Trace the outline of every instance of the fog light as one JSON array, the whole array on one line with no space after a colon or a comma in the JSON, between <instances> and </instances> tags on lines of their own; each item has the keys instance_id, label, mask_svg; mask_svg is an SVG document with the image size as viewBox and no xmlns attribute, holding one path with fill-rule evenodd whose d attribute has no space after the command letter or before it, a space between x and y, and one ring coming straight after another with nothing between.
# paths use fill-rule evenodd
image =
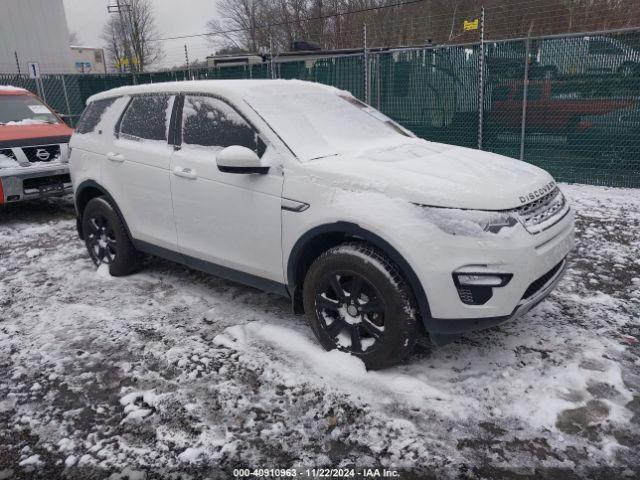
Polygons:
<instances>
[{"instance_id":1,"label":"fog light","mask_svg":"<svg viewBox=\"0 0 640 480\"><path fill-rule=\"evenodd\" d=\"M467 274L456 274L457 276L458 283L463 286L492 286L499 287L504 285L504 277L497 275L489 275Z\"/></svg>"}]
</instances>

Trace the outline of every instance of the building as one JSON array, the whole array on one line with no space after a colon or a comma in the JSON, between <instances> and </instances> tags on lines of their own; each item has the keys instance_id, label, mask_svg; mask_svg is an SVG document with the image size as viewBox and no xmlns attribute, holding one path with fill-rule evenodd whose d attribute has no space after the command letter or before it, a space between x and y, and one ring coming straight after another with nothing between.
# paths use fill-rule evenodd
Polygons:
<instances>
[{"instance_id":1,"label":"building","mask_svg":"<svg viewBox=\"0 0 640 480\"><path fill-rule=\"evenodd\" d=\"M73 64L75 68L75 73L84 74L102 74L107 73L107 68L105 58L104 50L101 48L82 46L70 46Z\"/></svg>"},{"instance_id":2,"label":"building","mask_svg":"<svg viewBox=\"0 0 640 480\"><path fill-rule=\"evenodd\" d=\"M69 32L63 4L63 0L0 0L0 73L28 73L28 62L38 62L41 73L75 73L74 65L69 47Z\"/></svg>"}]
</instances>

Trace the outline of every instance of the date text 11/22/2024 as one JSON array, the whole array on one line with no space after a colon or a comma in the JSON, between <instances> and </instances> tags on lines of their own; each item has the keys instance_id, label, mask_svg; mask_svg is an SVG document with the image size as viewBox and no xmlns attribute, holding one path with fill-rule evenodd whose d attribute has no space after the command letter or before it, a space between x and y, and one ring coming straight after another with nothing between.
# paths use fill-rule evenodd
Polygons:
<instances>
[{"instance_id":1,"label":"date text 11/22/2024","mask_svg":"<svg viewBox=\"0 0 640 480\"><path fill-rule=\"evenodd\" d=\"M395 470L372 468L353 469L351 468L317 468L295 469L296 468L282 469L271 468L265 469L256 468L254 469L234 469L233 474L235 478L247 478L251 477L274 478L355 478L400 478L400 473Z\"/></svg>"}]
</instances>

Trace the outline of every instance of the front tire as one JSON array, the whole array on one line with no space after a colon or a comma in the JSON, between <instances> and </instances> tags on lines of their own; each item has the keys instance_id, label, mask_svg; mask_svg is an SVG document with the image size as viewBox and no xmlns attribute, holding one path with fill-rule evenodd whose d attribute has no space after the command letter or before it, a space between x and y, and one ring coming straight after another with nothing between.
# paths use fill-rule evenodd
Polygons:
<instances>
[{"instance_id":1,"label":"front tire","mask_svg":"<svg viewBox=\"0 0 640 480\"><path fill-rule=\"evenodd\" d=\"M124 276L132 273L140 267L140 256L133 245L128 235L123 221L117 212L105 197L97 197L89 201L84 210L82 218L82 225L86 247L92 260L97 267L106 263L109 267L109 271L112 276Z\"/></svg>"},{"instance_id":2,"label":"front tire","mask_svg":"<svg viewBox=\"0 0 640 480\"><path fill-rule=\"evenodd\" d=\"M326 251L312 264L307 273L303 289L304 307L309 324L320 343L326 350L338 349L360 358L368 369L381 369L405 360L412 351L418 332L415 310L412 305L409 288L397 269L383 254L369 245L354 242L342 244Z\"/></svg>"}]
</instances>

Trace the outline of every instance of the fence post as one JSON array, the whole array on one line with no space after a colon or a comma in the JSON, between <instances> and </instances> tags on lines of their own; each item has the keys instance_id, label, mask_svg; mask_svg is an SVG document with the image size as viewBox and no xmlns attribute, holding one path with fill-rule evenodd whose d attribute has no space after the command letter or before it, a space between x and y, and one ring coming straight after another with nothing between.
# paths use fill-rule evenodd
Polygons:
<instances>
[{"instance_id":1,"label":"fence post","mask_svg":"<svg viewBox=\"0 0 640 480\"><path fill-rule=\"evenodd\" d=\"M272 79L276 79L275 65L275 61L273 47L273 40L271 34L269 38L270 58L270 63L271 77Z\"/></svg>"},{"instance_id":2,"label":"fence post","mask_svg":"<svg viewBox=\"0 0 640 480\"><path fill-rule=\"evenodd\" d=\"M41 97L44 101L45 103L49 103L48 102L46 94L45 85L42 77L38 78L40 79L36 79L36 82L40 82L42 97Z\"/></svg>"},{"instance_id":3,"label":"fence post","mask_svg":"<svg viewBox=\"0 0 640 480\"><path fill-rule=\"evenodd\" d=\"M41 86L40 82L38 78L35 78L34 80L36 88L36 92L38 96L46 102L46 98L43 92L43 88Z\"/></svg>"},{"instance_id":4,"label":"fence post","mask_svg":"<svg viewBox=\"0 0 640 480\"><path fill-rule=\"evenodd\" d=\"M382 55L379 51L376 56L376 87L377 105L377 109L380 110L381 108L381 65L380 67L381 59L381 55Z\"/></svg>"},{"instance_id":5,"label":"fence post","mask_svg":"<svg viewBox=\"0 0 640 480\"><path fill-rule=\"evenodd\" d=\"M73 120L71 116L71 112L69 99L67 89L66 87L65 74L61 75L63 91L66 106L67 110L67 115L71 123L72 128L73 127L75 122Z\"/></svg>"},{"instance_id":6,"label":"fence post","mask_svg":"<svg viewBox=\"0 0 640 480\"><path fill-rule=\"evenodd\" d=\"M519 159L524 160L525 141L526 125L527 103L529 80L529 67L530 45L530 39L528 36L526 40L525 51L524 82L523 87L522 115L521 120L521 132L520 151L520 155Z\"/></svg>"},{"instance_id":7,"label":"fence post","mask_svg":"<svg viewBox=\"0 0 640 480\"><path fill-rule=\"evenodd\" d=\"M479 105L478 112L479 116L478 133L478 149L482 151L483 143L483 124L484 102L484 33L485 13L484 6L482 7L481 22L481 39L480 43L479 74Z\"/></svg>"},{"instance_id":8,"label":"fence post","mask_svg":"<svg viewBox=\"0 0 640 480\"><path fill-rule=\"evenodd\" d=\"M371 103L370 92L369 56L368 52L367 37L367 26L365 22L363 25L363 43L364 47L363 51L364 73L364 90L365 101L368 105Z\"/></svg>"}]
</instances>

